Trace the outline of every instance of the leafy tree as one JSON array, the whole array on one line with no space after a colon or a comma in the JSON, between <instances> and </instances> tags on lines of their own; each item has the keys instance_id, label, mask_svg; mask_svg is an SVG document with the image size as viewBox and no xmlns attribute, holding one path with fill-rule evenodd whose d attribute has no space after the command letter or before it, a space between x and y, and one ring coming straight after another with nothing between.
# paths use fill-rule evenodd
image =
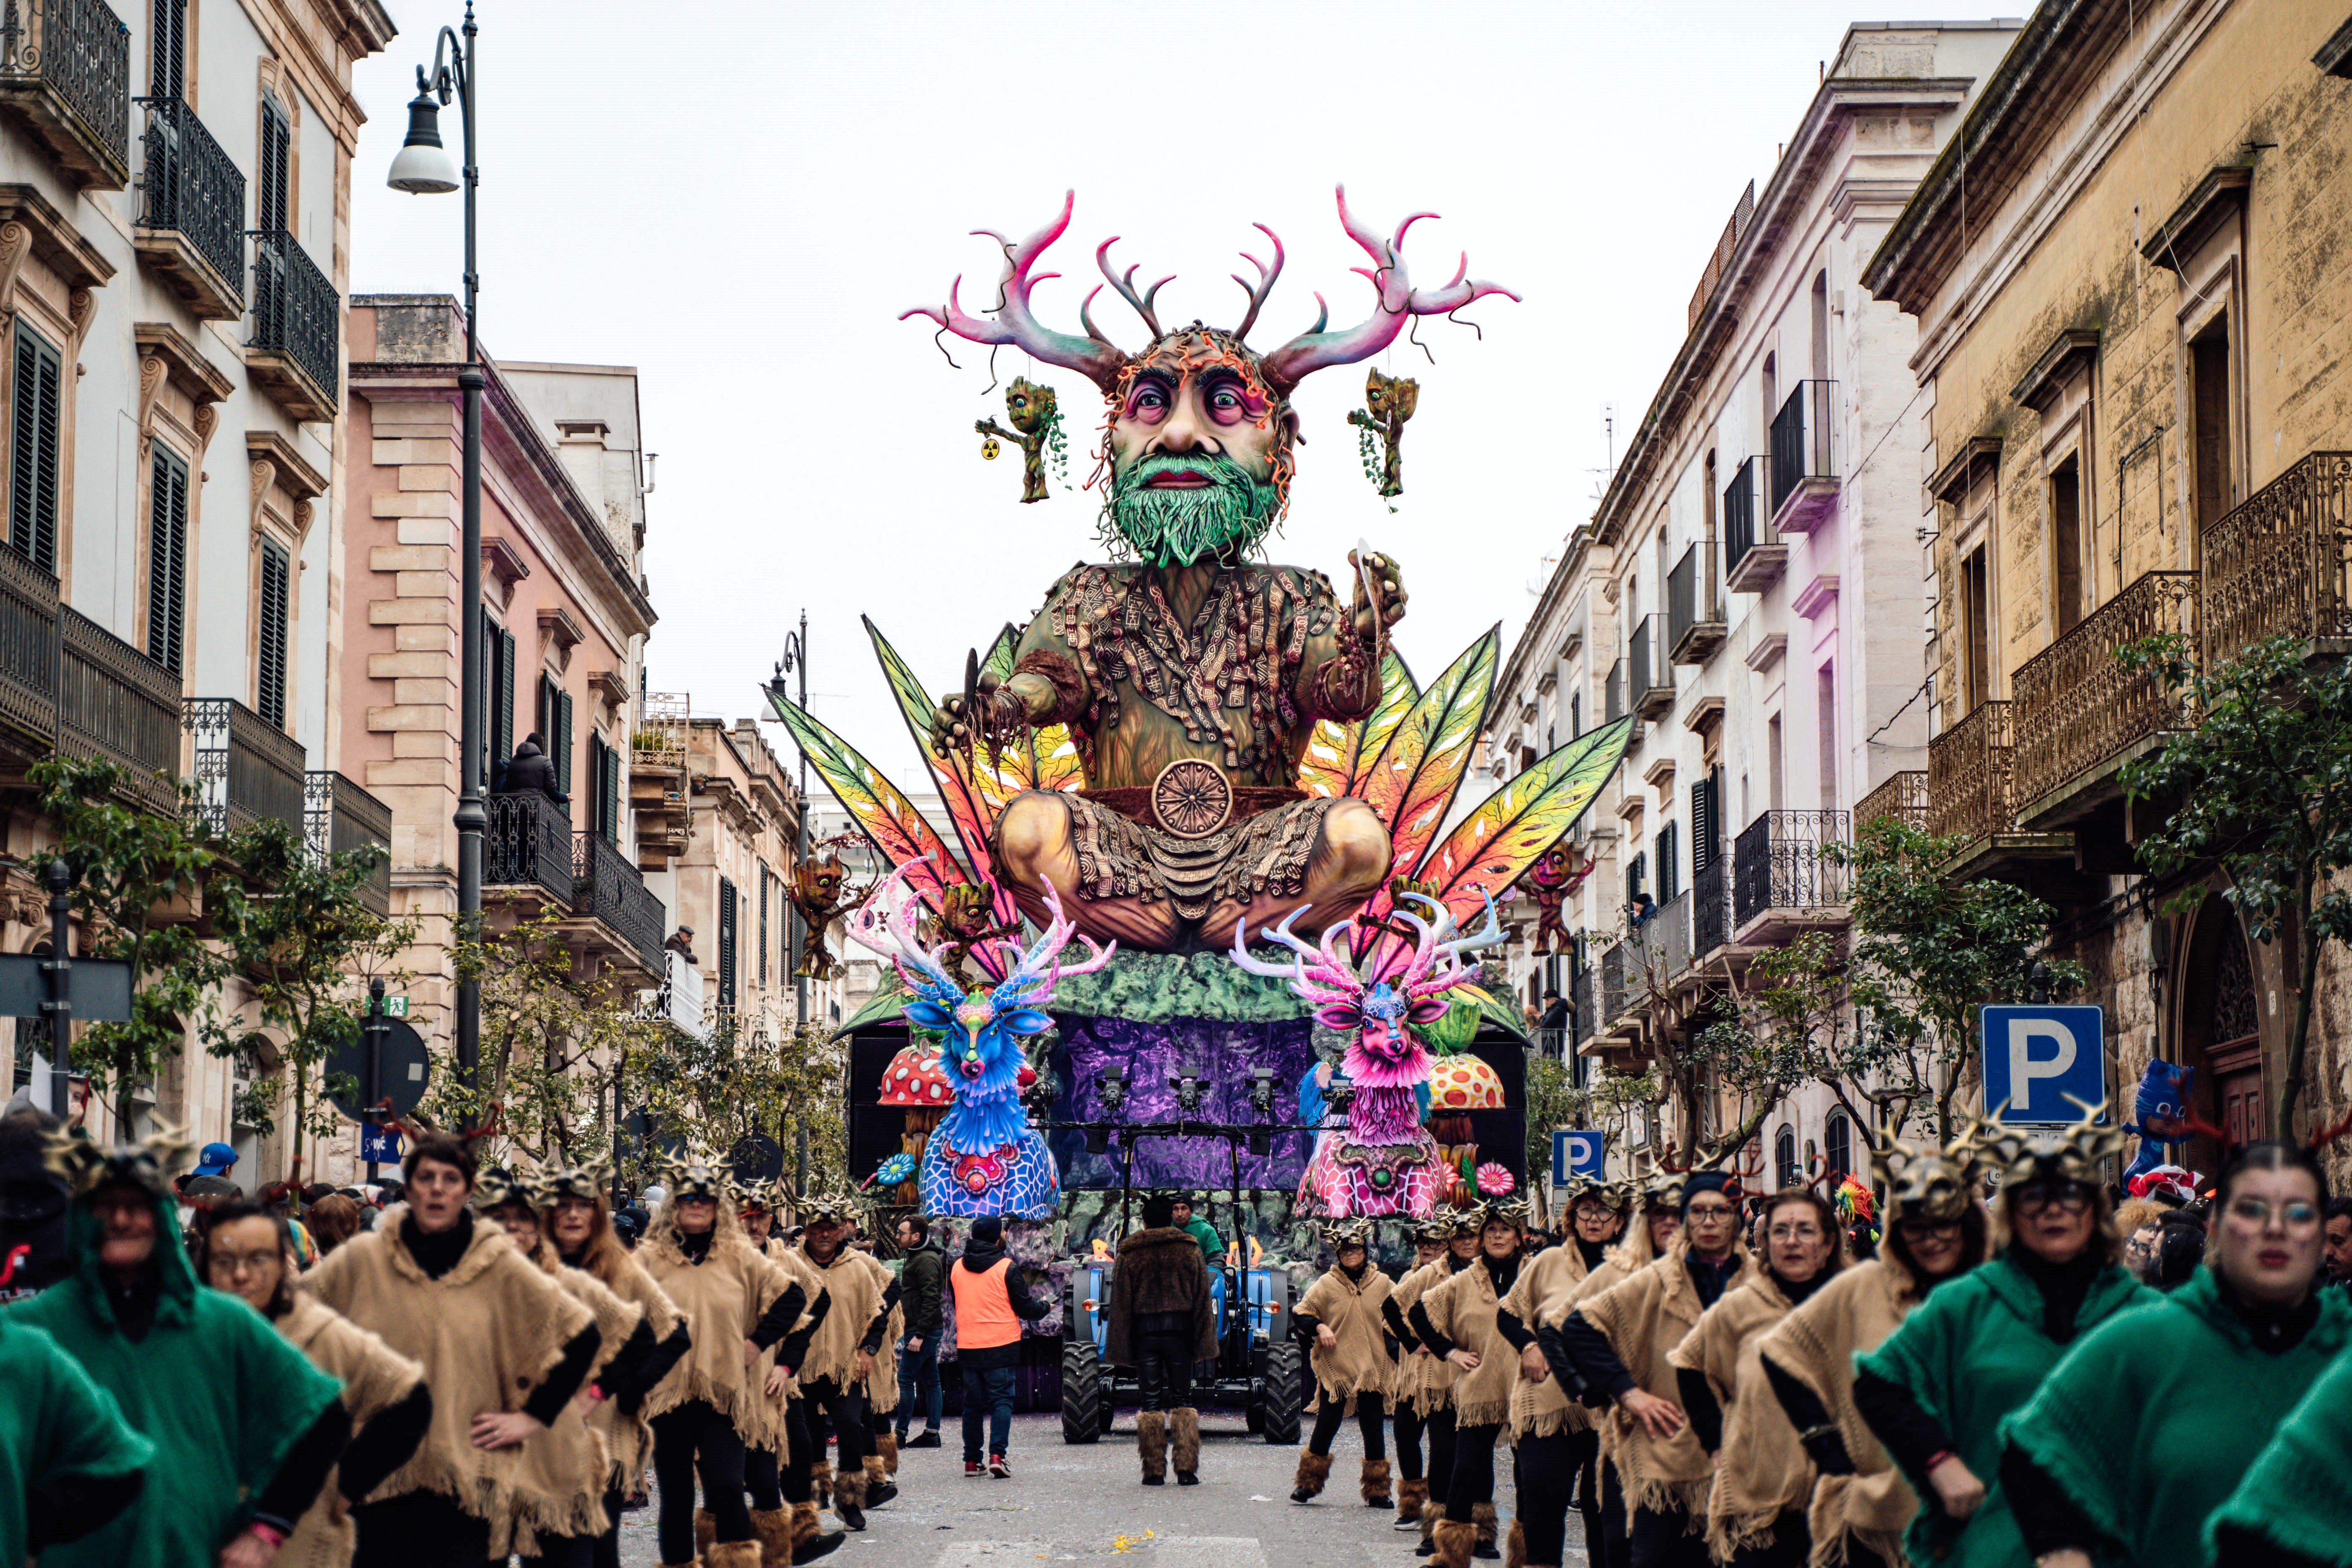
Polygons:
<instances>
[{"instance_id":1,"label":"leafy tree","mask_svg":"<svg viewBox=\"0 0 2352 1568\"><path fill-rule=\"evenodd\" d=\"M671 1040L660 1050L646 1054L632 1066L630 1105L647 1110L658 1137L686 1141L723 1157L740 1140L755 1133L772 1138L783 1148L787 1172L793 1168L801 1134L806 1133L810 1155L805 1191L831 1190L847 1185L845 1099L846 1051L819 1026L789 1026L774 1037L763 1026L744 1027L738 1015L726 1014L700 1042L664 1024Z\"/></svg>"},{"instance_id":2,"label":"leafy tree","mask_svg":"<svg viewBox=\"0 0 2352 1568\"><path fill-rule=\"evenodd\" d=\"M2221 894L2256 942L2288 944L2298 995L2283 1087L2273 1112L2273 1136L2292 1138L2294 1107L2302 1090L2320 958L2328 942L2352 943L2352 894L2339 879L2352 865L2352 660L2307 658L2307 644L2290 637L2267 640L2208 671L2194 661L2188 638L2169 634L2118 651L2126 668L2152 673L2197 716L2196 725L2122 770L2123 784L2134 801L2163 801L2171 814L2138 847L2139 859L2157 876L2176 876L2206 860L2219 866L2228 882ZM2168 912L2181 913L2203 898L2203 888L2191 885L2168 900Z\"/></svg>"},{"instance_id":3,"label":"leafy tree","mask_svg":"<svg viewBox=\"0 0 2352 1568\"><path fill-rule=\"evenodd\" d=\"M1916 1093L1916 1062L1884 1030L1858 1027L1850 993L1851 976L1841 943L1823 931L1811 931L1759 954L1743 977L1727 973L1717 1018L1698 1031L1693 1055L1709 1068L1714 1080L1738 1094L1742 1120L1717 1149L1745 1146L1790 1090L1808 1080L1825 1084L1858 1126L1874 1127L1876 1119L1864 1110L1865 1079L1890 1076Z\"/></svg>"}]
</instances>

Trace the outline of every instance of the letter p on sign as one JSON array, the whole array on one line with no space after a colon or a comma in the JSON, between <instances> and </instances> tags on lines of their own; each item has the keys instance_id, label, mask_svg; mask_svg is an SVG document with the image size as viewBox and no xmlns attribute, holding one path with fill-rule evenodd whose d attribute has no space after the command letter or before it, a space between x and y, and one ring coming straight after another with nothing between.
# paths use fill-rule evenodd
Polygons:
<instances>
[{"instance_id":1,"label":"letter p on sign","mask_svg":"<svg viewBox=\"0 0 2352 1568\"><path fill-rule=\"evenodd\" d=\"M1986 1103L2004 1122L2051 1124L2078 1121L2084 1107L2105 1100L2104 1010L2095 1006L1987 1006L1982 1011L1982 1038Z\"/></svg>"}]
</instances>

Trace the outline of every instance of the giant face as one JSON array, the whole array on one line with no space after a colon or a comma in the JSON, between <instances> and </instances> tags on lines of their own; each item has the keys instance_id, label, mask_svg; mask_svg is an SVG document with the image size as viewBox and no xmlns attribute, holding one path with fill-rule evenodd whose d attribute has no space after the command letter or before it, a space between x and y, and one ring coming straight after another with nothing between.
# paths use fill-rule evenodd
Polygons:
<instances>
[{"instance_id":1,"label":"giant face","mask_svg":"<svg viewBox=\"0 0 2352 1568\"><path fill-rule=\"evenodd\" d=\"M1170 335L1139 363L1112 401L1107 448L1111 475L1106 507L1112 544L1123 543L1149 565L1184 566L1204 560L1234 560L1262 539L1279 515L1291 466L1292 417L1287 405L1269 395L1254 357L1223 332L1195 328Z\"/></svg>"}]
</instances>

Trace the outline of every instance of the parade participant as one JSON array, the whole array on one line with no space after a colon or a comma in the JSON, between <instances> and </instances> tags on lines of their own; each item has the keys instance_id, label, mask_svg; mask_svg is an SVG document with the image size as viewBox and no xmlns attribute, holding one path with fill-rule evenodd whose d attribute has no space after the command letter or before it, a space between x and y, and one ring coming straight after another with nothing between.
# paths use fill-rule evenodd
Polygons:
<instances>
[{"instance_id":1,"label":"parade participant","mask_svg":"<svg viewBox=\"0 0 2352 1568\"><path fill-rule=\"evenodd\" d=\"M1412 1332L1403 1315L1428 1285L1451 1276L1445 1262L1457 1221L1452 1208L1441 1206L1414 1226L1415 1266L1392 1285L1381 1308L1385 1329L1400 1346L1389 1393L1399 1464L1398 1514L1394 1528L1402 1531L1418 1528L1432 1488L1423 1467L1422 1436L1430 1418L1423 1411L1423 1384L1433 1367L1445 1364L1430 1355Z\"/></svg>"},{"instance_id":2,"label":"parade participant","mask_svg":"<svg viewBox=\"0 0 2352 1568\"><path fill-rule=\"evenodd\" d=\"M1791 1187L1773 1195L1766 1206L1764 1265L1724 1294L1667 1357L1677 1370L1677 1387L1692 1428L1717 1469L1706 1509L1706 1542L1717 1562L1737 1568L1801 1568L1811 1555L1807 1517L1814 1479L1811 1464L1761 1371L1758 1353L1764 1336L1842 1268L1842 1232L1834 1206L1809 1187Z\"/></svg>"},{"instance_id":3,"label":"parade participant","mask_svg":"<svg viewBox=\"0 0 2352 1568\"><path fill-rule=\"evenodd\" d=\"M545 1171L541 1177L541 1230L564 1267L591 1274L616 1296L641 1309L645 1326L597 1380L603 1396L587 1414L586 1423L601 1438L607 1458L603 1501L609 1523L594 1548L594 1568L619 1568L619 1519L626 1496L639 1489L652 1450L652 1431L644 1413L645 1398L690 1348L690 1331L683 1315L619 1240L612 1222L605 1165L595 1163Z\"/></svg>"},{"instance_id":4,"label":"parade participant","mask_svg":"<svg viewBox=\"0 0 2352 1568\"><path fill-rule=\"evenodd\" d=\"M937 1363L944 1325L945 1254L931 1238L928 1218L919 1215L900 1218L897 1231L904 1257L899 1275L907 1331L898 1347L898 1376L902 1393L896 1415L895 1437L898 1447L940 1447L943 1394ZM927 1418L922 1432L910 1437L909 1431L919 1401Z\"/></svg>"},{"instance_id":5,"label":"parade participant","mask_svg":"<svg viewBox=\"0 0 2352 1568\"><path fill-rule=\"evenodd\" d=\"M902 1400L896 1348L905 1335L906 1313L903 1285L898 1273L877 1258L872 1241L866 1239L859 1244L859 1255L871 1266L892 1303L886 1318L881 1343L877 1346L866 1388L871 1441L866 1459L869 1494L868 1506L877 1506L897 1493L890 1479L898 1471L899 1459L894 1416Z\"/></svg>"},{"instance_id":6,"label":"parade participant","mask_svg":"<svg viewBox=\"0 0 2352 1568\"><path fill-rule=\"evenodd\" d=\"M283 1216L237 1200L209 1213L204 1235L202 1269L212 1289L240 1297L269 1321L318 1370L339 1380L352 1436L335 1470L273 1559L273 1568L342 1568L351 1562L356 1539L348 1510L411 1458L430 1429L432 1399L421 1366L309 1295L292 1290L297 1268Z\"/></svg>"},{"instance_id":7,"label":"parade participant","mask_svg":"<svg viewBox=\"0 0 2352 1568\"><path fill-rule=\"evenodd\" d=\"M1381 1308L1391 1286L1386 1275L1370 1265L1370 1226L1366 1220L1326 1224L1323 1234L1335 1259L1293 1310L1293 1331L1308 1352L1317 1397L1313 1427L1294 1477L1293 1503L1308 1503L1322 1492L1329 1474L1331 1447L1344 1415L1354 1414L1363 1444L1359 1492L1367 1507L1391 1508L1390 1469L1384 1448L1384 1394L1394 1375L1387 1352Z\"/></svg>"},{"instance_id":8,"label":"parade participant","mask_svg":"<svg viewBox=\"0 0 2352 1568\"><path fill-rule=\"evenodd\" d=\"M67 1184L47 1163L48 1137L60 1126L56 1118L28 1101L21 1091L0 1117L0 1260L14 1259L8 1282L0 1288L0 1301L37 1293L72 1272L65 1239L70 1198Z\"/></svg>"},{"instance_id":9,"label":"parade participant","mask_svg":"<svg viewBox=\"0 0 2352 1568\"><path fill-rule=\"evenodd\" d=\"M1196 1240L1209 1267L1214 1268L1222 1263L1224 1254L1223 1244L1214 1228L1203 1218L1196 1216L1191 1194L1180 1193L1174 1195L1174 1226L1190 1234Z\"/></svg>"},{"instance_id":10,"label":"parade participant","mask_svg":"<svg viewBox=\"0 0 2352 1568\"><path fill-rule=\"evenodd\" d=\"M437 1133L415 1141L404 1161L407 1206L395 1222L346 1242L301 1279L299 1288L423 1367L431 1390L432 1418L426 1437L409 1459L352 1510L358 1540L353 1563L364 1568L405 1568L423 1561L457 1564L503 1560L516 1510L534 1506L520 1497L527 1445L567 1415L604 1345L592 1313L515 1249L498 1226L477 1223L468 1206L479 1167L471 1142Z\"/></svg>"},{"instance_id":11,"label":"parade participant","mask_svg":"<svg viewBox=\"0 0 2352 1568\"><path fill-rule=\"evenodd\" d=\"M1994 1216L1995 1258L1932 1292L1876 1350L1857 1358L1853 1396L1860 1414L1923 1501L1906 1535L1910 1561L1949 1568L2014 1568L2027 1554L1998 1473L2000 1422L2023 1406L2078 1338L2122 1310L2162 1300L2121 1268L2100 1168L2126 1143L2128 1135L2086 1120L2029 1142L2015 1130L1979 1126L1971 1134L2001 1178Z\"/></svg>"},{"instance_id":12,"label":"parade participant","mask_svg":"<svg viewBox=\"0 0 2352 1568\"><path fill-rule=\"evenodd\" d=\"M983 1474L981 1459L983 1431L988 1440L986 1473L1000 1479L1011 1478L1007 1451L1011 1428L1013 1370L1018 1362L1023 1322L1043 1319L1054 1303L1036 1295L1016 1273L1003 1247L1003 1218L992 1215L973 1221L964 1253L948 1273L955 1304L957 1351L962 1380L964 1472L968 1479Z\"/></svg>"},{"instance_id":13,"label":"parade participant","mask_svg":"<svg viewBox=\"0 0 2352 1568\"><path fill-rule=\"evenodd\" d=\"M1597 1182L1583 1180L1575 1190L1567 1209L1568 1239L1540 1251L1524 1266L1498 1316L1498 1328L1519 1352L1508 1423L1513 1449L1517 1508L1510 1536L1510 1559L1544 1568L1560 1568L1565 1549L1566 1513L1572 1494L1582 1500L1586 1540L1597 1544L1600 1535L1594 1420L1569 1382L1554 1375L1532 1330L1549 1316L1564 1310L1588 1279L1605 1265L1606 1253L1625 1229L1624 1196Z\"/></svg>"},{"instance_id":14,"label":"parade participant","mask_svg":"<svg viewBox=\"0 0 2352 1568\"><path fill-rule=\"evenodd\" d=\"M11 1396L0 1405L0 1563L19 1564L110 1523L137 1501L155 1451L152 1444L125 1422L119 1406L45 1331L33 1327L22 1314L0 1311L0 1384ZM18 1257L0 1254L0 1289L9 1285Z\"/></svg>"},{"instance_id":15,"label":"parade participant","mask_svg":"<svg viewBox=\"0 0 2352 1568\"><path fill-rule=\"evenodd\" d=\"M1872 1152L1876 1183L1888 1193L1889 1230L1878 1257L1845 1268L1763 1337L1759 1349L1762 1371L1818 1472L1806 1518L1815 1563L1843 1563L1850 1568L1889 1568L1903 1562L1902 1534L1917 1510L1917 1499L1861 1417L1853 1399L1854 1357L1876 1348L1930 1291L1981 1263L1987 1252L1988 1220L1978 1192L1976 1154L1968 1140L1916 1145L1883 1134Z\"/></svg>"},{"instance_id":16,"label":"parade participant","mask_svg":"<svg viewBox=\"0 0 2352 1568\"><path fill-rule=\"evenodd\" d=\"M801 1251L831 1298L830 1310L811 1339L805 1362L795 1370L802 1399L822 1409L837 1438L838 1471L830 1480L834 1510L849 1531L865 1530L864 1508L884 1504L896 1496L896 1486L876 1479L867 1464L873 1436L866 1388L901 1292L898 1282L882 1265L847 1245L855 1224L856 1200L844 1194L806 1198L800 1206L805 1227ZM822 1455L817 1459L817 1490L828 1489Z\"/></svg>"},{"instance_id":17,"label":"parade participant","mask_svg":"<svg viewBox=\"0 0 2352 1568\"><path fill-rule=\"evenodd\" d=\"M1751 1259L1738 1238L1738 1215L1731 1178L1720 1171L1699 1171L1682 1179L1677 1203L1683 1231L1655 1260L1614 1287L1580 1300L1561 1327L1560 1339L1577 1373L1591 1394L1611 1402L1605 1419L1612 1434L1612 1455L1627 1511L1627 1560L1637 1568L1706 1563L1707 1550L1700 1531L1714 1469L1679 1404L1678 1370L1667 1357L1705 1311L1751 1274Z\"/></svg>"},{"instance_id":18,"label":"parade participant","mask_svg":"<svg viewBox=\"0 0 2352 1568\"><path fill-rule=\"evenodd\" d=\"M691 1347L647 1396L645 1407L654 1433L654 1468L661 1500L656 1536L664 1568L758 1568L765 1555L746 1505L745 1448L781 1442L771 1402L782 1399L788 1373L779 1365L759 1372L762 1353L784 1340L806 1306L805 1293L786 1272L751 1246L743 1234L726 1178L716 1163L695 1152L668 1162L669 1187L635 1258L686 1319ZM697 1515L694 1493L698 1476L707 1520Z\"/></svg>"},{"instance_id":19,"label":"parade participant","mask_svg":"<svg viewBox=\"0 0 2352 1568\"><path fill-rule=\"evenodd\" d=\"M1444 1519L1434 1526L1435 1557L1447 1568L1463 1568L1471 1557L1497 1558L1493 1454L1507 1420L1519 1355L1500 1328L1501 1304L1517 1284L1527 1206L1520 1200L1489 1200L1476 1210L1480 1251L1475 1262L1423 1295L1407 1318L1421 1342L1462 1371L1453 1391L1455 1439L1444 1500Z\"/></svg>"},{"instance_id":20,"label":"parade participant","mask_svg":"<svg viewBox=\"0 0 2352 1568\"><path fill-rule=\"evenodd\" d=\"M1138 1446L1143 1485L1163 1485L1171 1445L1180 1486L1198 1485L1201 1429L1192 1394L1192 1366L1217 1355L1217 1339L1208 1270L1195 1238L1173 1222L1180 1205L1162 1194L1152 1194L1140 1205L1143 1228L1120 1238L1107 1314L1108 1364L1134 1369L1139 1381Z\"/></svg>"},{"instance_id":21,"label":"parade participant","mask_svg":"<svg viewBox=\"0 0 2352 1568\"><path fill-rule=\"evenodd\" d=\"M2091 1568L2092 1563L2152 1568L2176 1563L2243 1479L2288 1415L2352 1338L2352 1306L2339 1291L2320 1291L2326 1181L2315 1152L2299 1143L2262 1141L2237 1152L2224 1166L2212 1215L2213 1250L2193 1279L2152 1308L2111 1320L2085 1335L2024 1407L2003 1424L2000 1478L2028 1551L2043 1568Z\"/></svg>"},{"instance_id":22,"label":"parade participant","mask_svg":"<svg viewBox=\"0 0 2352 1568\"><path fill-rule=\"evenodd\" d=\"M317 1371L241 1301L200 1287L173 1226L175 1201L165 1174L189 1150L169 1135L107 1152L80 1137L52 1134L48 1159L76 1194L67 1218L71 1275L9 1311L10 1323L46 1331L116 1404L125 1423L154 1447L137 1500L104 1525L42 1552L42 1563L56 1568L264 1568L309 1508L344 1447L351 1427L332 1379ZM101 1473L119 1475L131 1449L110 1442Z\"/></svg>"},{"instance_id":23,"label":"parade participant","mask_svg":"<svg viewBox=\"0 0 2352 1568\"><path fill-rule=\"evenodd\" d=\"M2206 1542L2215 1568L2352 1568L2352 1531L2345 1527L2352 1513L2352 1354L2340 1352L2248 1469L2233 1495L2210 1520Z\"/></svg>"},{"instance_id":24,"label":"parade participant","mask_svg":"<svg viewBox=\"0 0 2352 1568\"><path fill-rule=\"evenodd\" d=\"M568 1412L526 1447L515 1479L508 1533L493 1532L492 1551L502 1559L509 1549L530 1568L593 1568L596 1543L617 1521L604 1509L609 1461L603 1444L585 1421ZM600 1342L579 1401L592 1410L609 1396L609 1383L624 1382L655 1352L656 1336L642 1308L619 1297L588 1271L566 1268L541 1229L541 1215L553 1199L507 1166L484 1166L471 1199L479 1215L503 1230L514 1248L593 1313Z\"/></svg>"},{"instance_id":25,"label":"parade participant","mask_svg":"<svg viewBox=\"0 0 2352 1568\"><path fill-rule=\"evenodd\" d=\"M738 1187L738 1215L748 1215L747 1231L756 1228L768 1233L757 1249L799 1285L806 1307L782 1340L764 1351L750 1371L750 1381L767 1403L769 1418L761 1441L747 1440L744 1469L753 1527L762 1547L763 1568L811 1562L837 1549L846 1541L845 1531L823 1531L814 1476L825 1449L810 1430L794 1371L806 1360L809 1344L832 1307L825 1283L799 1247L778 1231L775 1219L783 1210L784 1189L779 1180ZM784 1379L781 1399L768 1393L771 1370L781 1369ZM698 1543L705 1541L713 1526L709 1514L697 1515Z\"/></svg>"}]
</instances>

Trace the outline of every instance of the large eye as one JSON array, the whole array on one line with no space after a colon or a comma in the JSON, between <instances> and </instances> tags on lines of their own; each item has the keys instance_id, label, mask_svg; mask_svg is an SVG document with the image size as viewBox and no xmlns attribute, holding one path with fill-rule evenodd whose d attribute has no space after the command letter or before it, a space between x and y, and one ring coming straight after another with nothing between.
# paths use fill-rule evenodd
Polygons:
<instances>
[{"instance_id":1,"label":"large eye","mask_svg":"<svg viewBox=\"0 0 2352 1568\"><path fill-rule=\"evenodd\" d=\"M1413 1022L1424 1024L1435 1022L1444 1017L1450 1010L1451 1004L1440 998L1431 997L1415 1002L1411 1007L1410 1016Z\"/></svg>"},{"instance_id":2,"label":"large eye","mask_svg":"<svg viewBox=\"0 0 2352 1568\"><path fill-rule=\"evenodd\" d=\"M1333 1029L1345 1032L1360 1030L1365 1025L1365 1017L1360 1008L1353 1004L1332 1003L1318 1008L1315 1016L1318 1021Z\"/></svg>"}]
</instances>

